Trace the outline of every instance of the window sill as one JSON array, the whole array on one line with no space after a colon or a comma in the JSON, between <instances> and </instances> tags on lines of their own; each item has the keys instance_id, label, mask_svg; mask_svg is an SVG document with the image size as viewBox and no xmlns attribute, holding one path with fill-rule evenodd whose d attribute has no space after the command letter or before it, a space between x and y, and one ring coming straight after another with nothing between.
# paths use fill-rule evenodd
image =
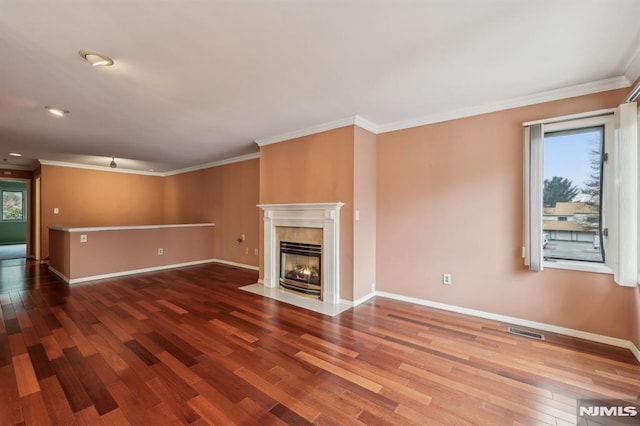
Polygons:
<instances>
[{"instance_id":1,"label":"window sill","mask_svg":"<svg viewBox=\"0 0 640 426\"><path fill-rule=\"evenodd\" d=\"M613 270L609 267L603 264L597 263L584 262L580 262L564 260L556 260L552 261L546 260L543 263L544 268L555 269L561 269L596 273L609 274L613 275Z\"/></svg>"}]
</instances>

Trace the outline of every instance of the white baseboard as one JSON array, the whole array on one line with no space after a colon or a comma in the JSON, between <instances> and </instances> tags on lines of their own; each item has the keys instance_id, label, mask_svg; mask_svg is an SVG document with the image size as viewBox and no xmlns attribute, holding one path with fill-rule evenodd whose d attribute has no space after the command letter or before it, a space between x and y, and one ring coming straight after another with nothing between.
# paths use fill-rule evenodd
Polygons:
<instances>
[{"instance_id":1,"label":"white baseboard","mask_svg":"<svg viewBox=\"0 0 640 426\"><path fill-rule=\"evenodd\" d=\"M353 301L347 301L343 302L342 299L340 303L347 303L354 307L358 306L363 303L376 296L376 293L377 292L373 291L360 298Z\"/></svg>"},{"instance_id":2,"label":"white baseboard","mask_svg":"<svg viewBox=\"0 0 640 426\"><path fill-rule=\"evenodd\" d=\"M257 271L259 271L259 267L251 265L238 263L219 259L213 259L212 262L216 263L220 263L225 265L243 268L243 269L247 269Z\"/></svg>"},{"instance_id":3,"label":"white baseboard","mask_svg":"<svg viewBox=\"0 0 640 426\"><path fill-rule=\"evenodd\" d=\"M635 345L633 342L630 342L630 349L633 355L635 356L639 363L640 363L640 350Z\"/></svg>"},{"instance_id":4,"label":"white baseboard","mask_svg":"<svg viewBox=\"0 0 640 426\"><path fill-rule=\"evenodd\" d=\"M640 351L635 347L631 341L612 337L548 324L482 311L420 299L381 291L377 291L375 295L434 308L463 314L496 321L512 324L574 337L595 342L602 343L631 350L635 357L640 361Z\"/></svg>"},{"instance_id":5,"label":"white baseboard","mask_svg":"<svg viewBox=\"0 0 640 426\"><path fill-rule=\"evenodd\" d=\"M50 266L48 266L48 269L67 283L69 283L70 279L60 272L54 268Z\"/></svg>"},{"instance_id":6,"label":"white baseboard","mask_svg":"<svg viewBox=\"0 0 640 426\"><path fill-rule=\"evenodd\" d=\"M69 279L52 268L48 267L51 270L63 279L69 284L74 284L103 279L113 278L149 272L153 272L183 267L192 266L209 263L213 263L215 259L205 259L207 260L202 260L182 263L165 265L154 267L123 271L111 273L92 276Z\"/></svg>"}]
</instances>

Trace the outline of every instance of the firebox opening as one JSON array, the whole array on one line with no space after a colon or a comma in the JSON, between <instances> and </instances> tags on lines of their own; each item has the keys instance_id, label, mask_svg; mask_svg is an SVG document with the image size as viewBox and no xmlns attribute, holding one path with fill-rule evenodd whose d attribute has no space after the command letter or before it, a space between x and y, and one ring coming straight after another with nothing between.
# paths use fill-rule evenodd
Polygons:
<instances>
[{"instance_id":1,"label":"firebox opening","mask_svg":"<svg viewBox=\"0 0 640 426\"><path fill-rule=\"evenodd\" d=\"M280 278L279 280L281 288L303 295L315 298L321 299L321 245L280 241Z\"/></svg>"}]
</instances>

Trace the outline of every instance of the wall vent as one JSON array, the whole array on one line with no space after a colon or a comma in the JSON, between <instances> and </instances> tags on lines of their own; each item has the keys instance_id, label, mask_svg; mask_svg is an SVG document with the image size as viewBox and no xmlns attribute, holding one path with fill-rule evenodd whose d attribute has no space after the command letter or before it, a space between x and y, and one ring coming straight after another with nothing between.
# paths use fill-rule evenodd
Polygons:
<instances>
[{"instance_id":1,"label":"wall vent","mask_svg":"<svg viewBox=\"0 0 640 426\"><path fill-rule=\"evenodd\" d=\"M518 329L513 327L508 327L507 332L513 334L531 338L539 340L545 340L543 334L538 333L525 330Z\"/></svg>"}]
</instances>

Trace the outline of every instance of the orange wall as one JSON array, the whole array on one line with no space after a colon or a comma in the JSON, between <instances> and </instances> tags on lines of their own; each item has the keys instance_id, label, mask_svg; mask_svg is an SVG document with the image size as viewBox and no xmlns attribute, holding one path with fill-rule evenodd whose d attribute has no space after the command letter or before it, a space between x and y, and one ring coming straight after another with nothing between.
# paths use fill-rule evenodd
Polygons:
<instances>
[{"instance_id":1,"label":"orange wall","mask_svg":"<svg viewBox=\"0 0 640 426\"><path fill-rule=\"evenodd\" d=\"M617 106L629 90L614 91L519 108L378 135L377 252L377 289L388 292L626 339L631 339L632 328L634 289L617 286L610 275L548 269L538 273L527 271L521 258L522 237L523 137L522 122ZM453 285L441 285L441 273L452 273Z\"/></svg>"},{"instance_id":2,"label":"orange wall","mask_svg":"<svg viewBox=\"0 0 640 426\"><path fill-rule=\"evenodd\" d=\"M74 227L140 225L163 224L164 186L162 177L54 166L41 165L42 253L41 259L45 259L49 254L49 236L48 227L52 225ZM59 208L59 214L53 214L54 208Z\"/></svg>"},{"instance_id":3,"label":"orange wall","mask_svg":"<svg viewBox=\"0 0 640 426\"><path fill-rule=\"evenodd\" d=\"M369 132L359 127L355 127L354 142L354 198L353 205L355 210L359 211L359 220L354 220L353 255L354 262L353 269L353 299L357 300L371 293L376 281L376 135Z\"/></svg>"},{"instance_id":4,"label":"orange wall","mask_svg":"<svg viewBox=\"0 0 640 426\"><path fill-rule=\"evenodd\" d=\"M190 223L211 222L216 224L214 231L214 258L257 267L259 263L259 255L255 255L255 249L259 249L259 210L256 206L259 202L259 159L254 159L167 177L165 187L165 223ZM237 238L244 233L246 240L238 244Z\"/></svg>"},{"instance_id":5,"label":"orange wall","mask_svg":"<svg viewBox=\"0 0 640 426\"><path fill-rule=\"evenodd\" d=\"M199 226L197 227L178 227L128 230L114 230L82 232L87 235L87 243L80 243L80 233L65 233L70 235L69 251L70 259L70 273L69 278L75 279L135 270L209 260L213 258L213 226ZM157 254L158 248L163 248L164 252L161 256Z\"/></svg>"},{"instance_id":6,"label":"orange wall","mask_svg":"<svg viewBox=\"0 0 640 426\"><path fill-rule=\"evenodd\" d=\"M341 298L349 300L353 299L353 224L354 158L354 126L349 126L262 147L260 153L260 204L329 202L344 202L340 216L341 224L340 236Z\"/></svg>"},{"instance_id":7,"label":"orange wall","mask_svg":"<svg viewBox=\"0 0 640 426\"><path fill-rule=\"evenodd\" d=\"M66 277L71 277L71 260L69 255L70 251L70 233L57 230L51 230L49 233L49 238L51 250L49 262L49 265L59 273Z\"/></svg>"}]
</instances>

